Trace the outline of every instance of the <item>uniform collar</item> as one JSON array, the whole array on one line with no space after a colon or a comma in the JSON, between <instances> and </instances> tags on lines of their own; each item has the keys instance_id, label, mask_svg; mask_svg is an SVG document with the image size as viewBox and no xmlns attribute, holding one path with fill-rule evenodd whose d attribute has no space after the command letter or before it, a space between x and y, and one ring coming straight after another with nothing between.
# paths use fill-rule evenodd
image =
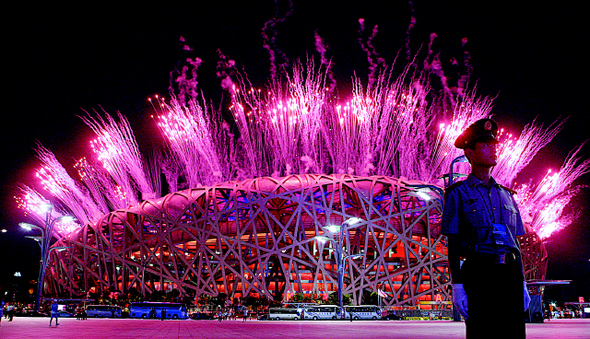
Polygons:
<instances>
[{"instance_id":1,"label":"uniform collar","mask_svg":"<svg viewBox=\"0 0 590 339\"><path fill-rule=\"evenodd\" d=\"M485 184L480 180L474 176L470 174L465 181L472 187L474 188L479 186L483 186L488 188L494 186L498 187L497 186L499 185L493 177L490 177L490 182L491 186L489 186Z\"/></svg>"}]
</instances>

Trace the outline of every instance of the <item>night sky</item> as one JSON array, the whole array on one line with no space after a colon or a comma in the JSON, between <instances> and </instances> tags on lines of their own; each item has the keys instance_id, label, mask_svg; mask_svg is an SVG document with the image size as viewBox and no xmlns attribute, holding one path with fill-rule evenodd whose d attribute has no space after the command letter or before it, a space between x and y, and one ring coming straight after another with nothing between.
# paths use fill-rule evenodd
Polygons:
<instances>
[{"instance_id":1,"label":"night sky","mask_svg":"<svg viewBox=\"0 0 590 339\"><path fill-rule=\"evenodd\" d=\"M168 94L169 74L187 57L198 57L205 60L198 73L199 85L206 97L219 103L221 92L215 70L219 50L244 67L253 83L263 85L268 77L269 63L261 35L263 24L275 15L274 1L208 2L202 5L176 6L135 1L125 5L108 6L101 2L81 3L69 6L43 4L39 6L21 5L12 6L3 23L4 95L2 130L2 163L0 176L2 188L0 227L9 231L0 235L0 289L5 288L15 271L23 272L22 280L37 279L38 246L26 238L16 225L23 220L12 198L17 183L34 181L35 147L37 141L52 150L67 167L76 158L90 154L89 143L90 131L79 118L85 111L102 110L114 114L119 111L129 119L140 143L148 144L159 138L149 116L153 111L146 98L155 94ZM513 1L478 2L474 1L413 1L416 24L410 35L410 45L414 51L428 43L430 32L438 35L435 45L443 61L462 57L461 38L468 38L467 48L474 69L471 81L477 80L478 94L496 97L493 111L498 121L516 131L535 118L548 124L560 117L569 117L566 127L538 157L527 173L545 173L547 168L558 168L569 151L589 137L588 67L586 53L588 40L581 2L561 1L544 5L515 5ZM278 24L276 44L292 60L314 52L314 31L318 32L330 48L328 55L333 57L335 75L340 83L349 83L354 71L364 76L369 65L358 43L358 18L364 18L368 30L378 24L379 33L373 42L377 50L390 64L406 42L406 32L411 16L410 5L404 1L362 1L358 2L293 0L293 11L284 23ZM579 222L556 234L546 245L551 258L547 279L573 279L572 285L552 288L546 293L550 298L577 301L578 295L590 300L590 235L588 203L590 197L586 188L572 207L582 210ZM192 48L192 52L183 51L179 42L181 35ZM288 1L278 1L279 13L286 13ZM584 148L585 157L590 156L589 145ZM590 184L587 175L579 183Z\"/></svg>"}]
</instances>

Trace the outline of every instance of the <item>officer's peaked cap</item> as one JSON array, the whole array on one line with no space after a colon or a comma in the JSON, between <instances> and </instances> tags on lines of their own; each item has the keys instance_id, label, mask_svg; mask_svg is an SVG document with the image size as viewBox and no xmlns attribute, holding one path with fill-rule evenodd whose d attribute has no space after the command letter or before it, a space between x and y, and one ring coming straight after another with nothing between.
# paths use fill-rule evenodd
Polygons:
<instances>
[{"instance_id":1,"label":"officer's peaked cap","mask_svg":"<svg viewBox=\"0 0 590 339\"><path fill-rule=\"evenodd\" d=\"M463 149L467 148L477 142L486 142L499 143L499 140L497 138L498 127L497 123L490 119L481 119L468 126L468 127L455 141L454 145L458 148Z\"/></svg>"}]
</instances>

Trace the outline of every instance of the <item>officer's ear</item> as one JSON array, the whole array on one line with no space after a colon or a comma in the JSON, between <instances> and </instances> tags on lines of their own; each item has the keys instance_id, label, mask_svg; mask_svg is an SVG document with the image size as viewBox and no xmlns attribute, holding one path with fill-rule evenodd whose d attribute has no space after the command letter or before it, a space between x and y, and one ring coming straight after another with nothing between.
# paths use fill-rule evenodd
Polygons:
<instances>
[{"instance_id":1,"label":"officer's ear","mask_svg":"<svg viewBox=\"0 0 590 339\"><path fill-rule=\"evenodd\" d=\"M471 163L470 154L469 156L467 149L465 149L465 154L464 154L468 161L468 163L472 164Z\"/></svg>"}]
</instances>

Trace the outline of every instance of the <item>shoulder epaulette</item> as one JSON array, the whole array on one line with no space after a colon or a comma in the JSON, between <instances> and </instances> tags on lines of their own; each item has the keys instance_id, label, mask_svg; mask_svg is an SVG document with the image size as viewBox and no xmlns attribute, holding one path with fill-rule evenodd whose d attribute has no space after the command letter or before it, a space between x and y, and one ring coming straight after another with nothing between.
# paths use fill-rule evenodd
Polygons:
<instances>
[{"instance_id":1,"label":"shoulder epaulette","mask_svg":"<svg viewBox=\"0 0 590 339\"><path fill-rule=\"evenodd\" d=\"M444 193L445 197L452 191L464 183L464 180L460 181L458 181L449 186L445 188Z\"/></svg>"},{"instance_id":2,"label":"shoulder epaulette","mask_svg":"<svg viewBox=\"0 0 590 339\"><path fill-rule=\"evenodd\" d=\"M514 190L503 185L498 185L502 188L506 190L512 195L516 195L517 193L518 192Z\"/></svg>"}]
</instances>

